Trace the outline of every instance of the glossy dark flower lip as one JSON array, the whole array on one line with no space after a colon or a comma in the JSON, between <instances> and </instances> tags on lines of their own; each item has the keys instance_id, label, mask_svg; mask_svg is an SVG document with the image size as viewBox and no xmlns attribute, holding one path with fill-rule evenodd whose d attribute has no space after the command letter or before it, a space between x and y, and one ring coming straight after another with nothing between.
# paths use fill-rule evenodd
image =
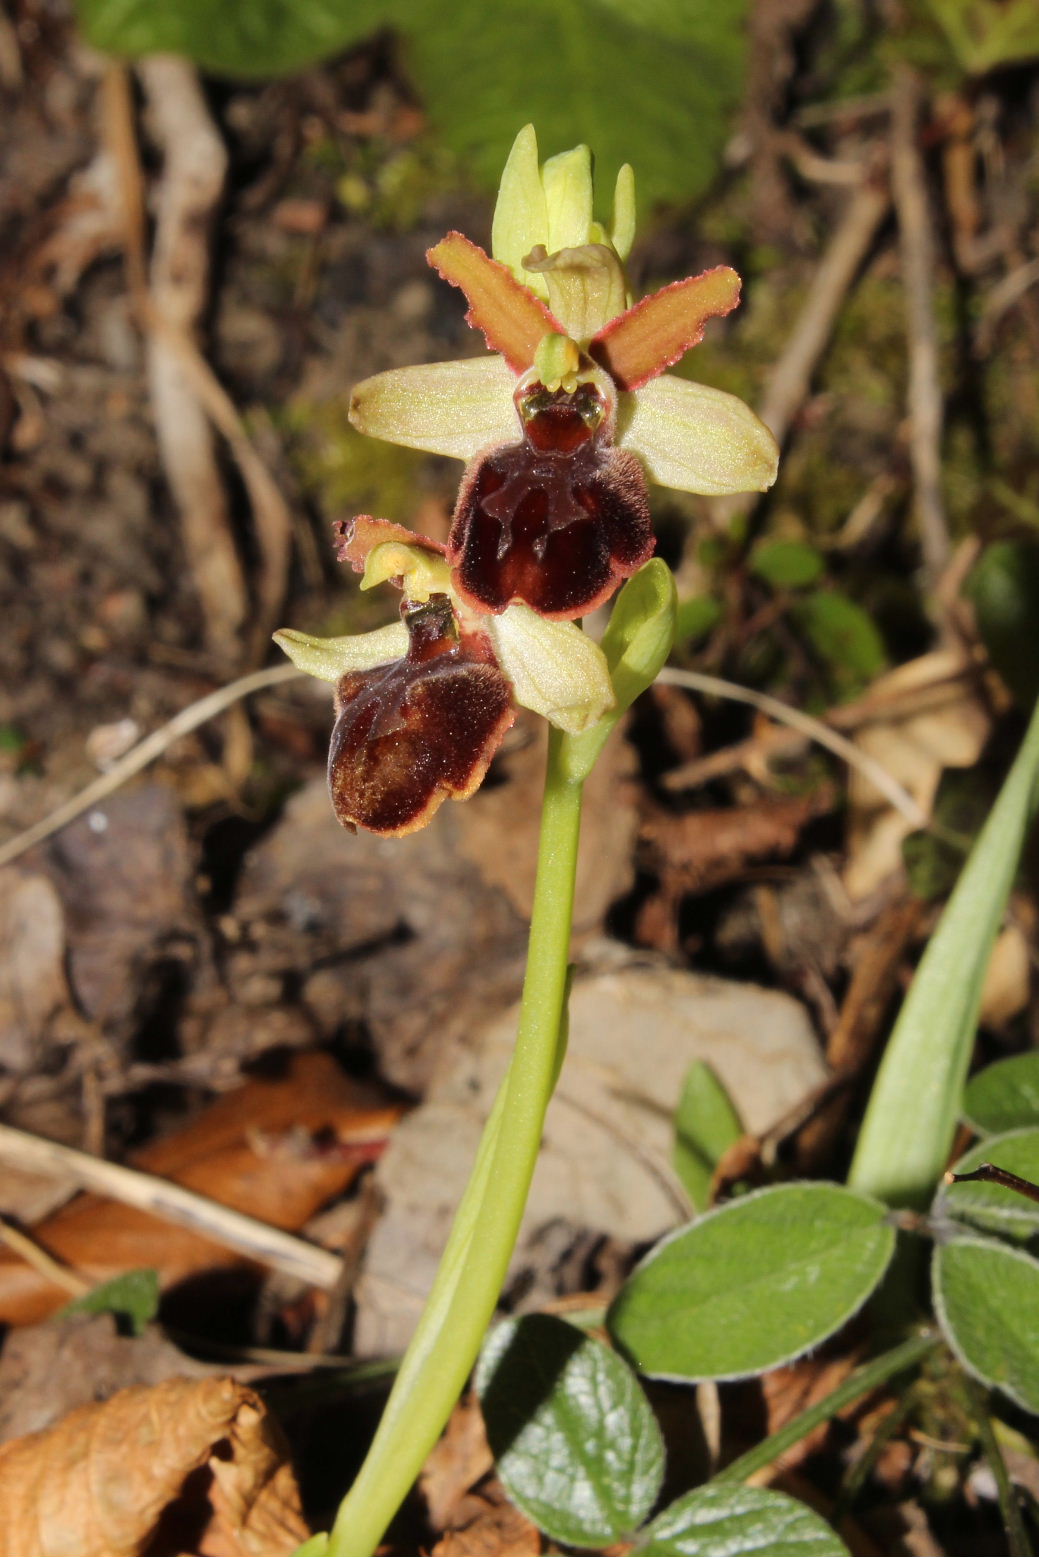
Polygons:
<instances>
[{"instance_id":1,"label":"glossy dark flower lip","mask_svg":"<svg viewBox=\"0 0 1039 1557\"><path fill-rule=\"evenodd\" d=\"M620 581L635 572L652 554L654 543L645 478L637 458L612 444L616 400L605 374L584 381L571 393L561 388L550 391L530 374L516 393L522 440L489 451L468 463L459 494L448 545L458 592L477 609L497 613L518 600L549 620L568 620L587 614L612 594Z\"/></svg>"},{"instance_id":2,"label":"glossy dark flower lip","mask_svg":"<svg viewBox=\"0 0 1039 1557\"><path fill-rule=\"evenodd\" d=\"M515 715L509 682L494 659L488 640L460 632L448 596L435 594L422 604L401 606L409 646L403 658L371 670L345 674L335 687L336 719L327 763L329 787L336 816L348 828L360 827L387 836L403 836L424 826L446 798L465 799L476 790Z\"/></svg>"}]
</instances>

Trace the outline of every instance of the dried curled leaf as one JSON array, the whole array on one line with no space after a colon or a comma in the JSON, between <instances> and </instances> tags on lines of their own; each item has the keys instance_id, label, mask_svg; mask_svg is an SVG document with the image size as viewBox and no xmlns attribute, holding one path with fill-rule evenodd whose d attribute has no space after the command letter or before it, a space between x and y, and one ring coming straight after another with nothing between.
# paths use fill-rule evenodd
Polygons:
<instances>
[{"instance_id":1,"label":"dried curled leaf","mask_svg":"<svg viewBox=\"0 0 1039 1557\"><path fill-rule=\"evenodd\" d=\"M133 1387L69 1413L53 1428L0 1446L0 1557L136 1557L150 1546L161 1523L164 1550L207 1557L282 1557L308 1537L297 1486L279 1429L256 1394L230 1378L170 1379L152 1388Z\"/></svg>"}]
</instances>

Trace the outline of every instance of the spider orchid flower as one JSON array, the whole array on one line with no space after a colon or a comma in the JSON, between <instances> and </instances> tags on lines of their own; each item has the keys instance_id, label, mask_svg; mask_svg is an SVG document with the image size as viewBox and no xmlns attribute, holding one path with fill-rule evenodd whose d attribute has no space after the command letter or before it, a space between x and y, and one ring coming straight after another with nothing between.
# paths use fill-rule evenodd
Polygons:
<instances>
[{"instance_id":1,"label":"spider orchid flower","mask_svg":"<svg viewBox=\"0 0 1039 1557\"><path fill-rule=\"evenodd\" d=\"M446 551L457 597L479 611L497 614L519 601L548 619L573 620L599 604L646 561L654 549L645 476L664 486L711 496L767 489L775 479L779 451L771 432L739 398L665 372L702 338L707 319L729 313L739 301L740 277L724 265L671 285L632 305L623 266L634 234L634 187L630 167L619 173L609 229L593 219L591 157L584 145L539 165L535 133L530 125L518 135L503 175L492 230L492 256L455 231L428 252L429 264L467 296L469 323L482 332L494 356L386 371L360 383L353 392L350 419L364 434L467 460Z\"/></svg>"},{"instance_id":2,"label":"spider orchid flower","mask_svg":"<svg viewBox=\"0 0 1039 1557\"><path fill-rule=\"evenodd\" d=\"M329 787L336 815L345 826L397 837L424 827L445 798L466 799L479 785L515 714L515 702L532 709L574 735L594 726L615 703L604 652L572 622L544 620L523 604L511 605L499 615L477 614L456 590L445 548L387 521L364 516L339 527L339 557L363 574L362 589L390 580L402 591L400 621L367 633L324 639L286 629L274 638L299 669L335 684L335 720L328 762Z\"/></svg>"}]
</instances>

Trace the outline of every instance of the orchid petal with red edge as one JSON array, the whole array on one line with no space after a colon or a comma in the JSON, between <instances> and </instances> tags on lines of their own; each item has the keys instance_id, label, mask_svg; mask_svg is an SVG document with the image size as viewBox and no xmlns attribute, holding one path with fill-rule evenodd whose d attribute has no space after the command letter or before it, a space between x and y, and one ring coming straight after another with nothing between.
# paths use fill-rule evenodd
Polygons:
<instances>
[{"instance_id":1,"label":"orchid petal with red edge","mask_svg":"<svg viewBox=\"0 0 1039 1557\"><path fill-rule=\"evenodd\" d=\"M722 265L695 277L678 281L649 296L612 320L594 338L589 348L591 356L608 370L619 390L637 390L679 360L685 352L702 340L707 319L729 314L739 303L741 280L735 271Z\"/></svg>"},{"instance_id":2,"label":"orchid petal with red edge","mask_svg":"<svg viewBox=\"0 0 1039 1557\"><path fill-rule=\"evenodd\" d=\"M618 396L617 435L620 442L641 457L650 479L666 487L711 496L768 490L776 478L780 450L770 430L741 399L722 391L669 374L645 384L637 393Z\"/></svg>"},{"instance_id":3,"label":"orchid petal with red edge","mask_svg":"<svg viewBox=\"0 0 1039 1557\"><path fill-rule=\"evenodd\" d=\"M545 333L566 333L541 300L517 280L506 265L492 259L477 245L458 232L452 232L427 252L427 261L444 279L462 290L470 305L466 317L468 323L482 332L491 350L500 353L515 373L522 373L532 364L539 341Z\"/></svg>"},{"instance_id":4,"label":"orchid petal with red edge","mask_svg":"<svg viewBox=\"0 0 1039 1557\"><path fill-rule=\"evenodd\" d=\"M494 356L393 369L375 375L359 383L352 391L349 415L352 425L361 433L390 442L464 460L488 446L508 441L516 436L517 422L512 400L516 376L502 356Z\"/></svg>"}]
</instances>

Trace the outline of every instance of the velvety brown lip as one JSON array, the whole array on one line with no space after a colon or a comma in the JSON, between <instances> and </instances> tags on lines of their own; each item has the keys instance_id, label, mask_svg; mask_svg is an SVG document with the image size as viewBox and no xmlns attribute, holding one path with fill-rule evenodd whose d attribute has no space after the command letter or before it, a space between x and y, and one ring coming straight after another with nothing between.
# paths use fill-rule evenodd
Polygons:
<instances>
[{"instance_id":1,"label":"velvety brown lip","mask_svg":"<svg viewBox=\"0 0 1039 1557\"><path fill-rule=\"evenodd\" d=\"M410 636L409 652L399 661L342 677L336 689L336 720L330 747L328 770L330 792L337 817L347 828L361 827L387 835L403 835L424 825L447 796L463 800L478 787L502 737L514 719L509 684L482 637L459 635L449 599L434 595L426 605L405 607L402 614Z\"/></svg>"}]
</instances>

